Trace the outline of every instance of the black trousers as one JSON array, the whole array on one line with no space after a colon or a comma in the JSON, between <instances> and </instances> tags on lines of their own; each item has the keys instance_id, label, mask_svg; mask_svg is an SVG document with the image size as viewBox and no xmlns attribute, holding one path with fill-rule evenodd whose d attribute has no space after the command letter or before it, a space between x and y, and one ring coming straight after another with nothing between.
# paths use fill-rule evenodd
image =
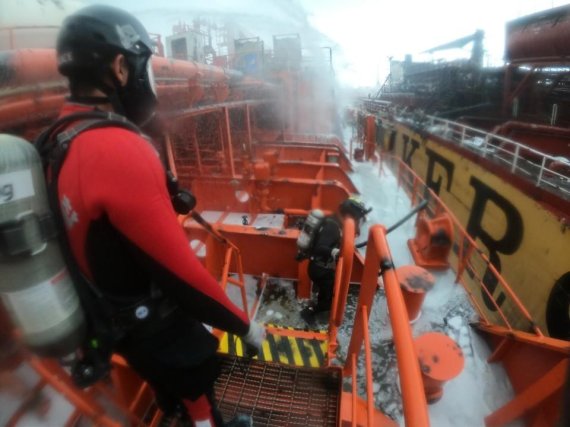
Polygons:
<instances>
[{"instance_id":1,"label":"black trousers","mask_svg":"<svg viewBox=\"0 0 570 427\"><path fill-rule=\"evenodd\" d=\"M318 293L317 304L315 308L317 312L330 310L332 306L335 277L335 270L330 268L326 268L314 261L310 261L308 269L308 274L316 288Z\"/></svg>"},{"instance_id":2,"label":"black trousers","mask_svg":"<svg viewBox=\"0 0 570 427\"><path fill-rule=\"evenodd\" d=\"M213 385L220 372L220 366L216 351L218 343L217 339L206 330L203 325L191 319L186 318L182 313L177 313L162 324L154 327L149 332L143 330L130 334L116 346L116 351L125 358L129 364L151 387L155 393L158 405L165 414L172 413L182 404L182 400L187 399L194 401L203 395L207 396L211 403L215 416L216 408L213 398Z\"/></svg>"}]
</instances>

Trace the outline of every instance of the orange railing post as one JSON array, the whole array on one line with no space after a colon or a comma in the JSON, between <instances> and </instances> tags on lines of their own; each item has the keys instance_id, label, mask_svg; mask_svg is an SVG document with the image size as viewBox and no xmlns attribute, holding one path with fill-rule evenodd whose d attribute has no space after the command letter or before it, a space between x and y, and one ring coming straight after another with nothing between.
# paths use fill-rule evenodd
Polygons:
<instances>
[{"instance_id":1,"label":"orange railing post","mask_svg":"<svg viewBox=\"0 0 570 427\"><path fill-rule=\"evenodd\" d=\"M119 427L123 424L108 417L102 406L96 400L85 391L76 389L71 383L69 376L66 371L55 362L47 361L33 356L28 360L31 366L45 381L69 400L71 404L75 406L79 412L91 419L95 424L105 427Z\"/></svg>"},{"instance_id":2,"label":"orange railing post","mask_svg":"<svg viewBox=\"0 0 570 427\"><path fill-rule=\"evenodd\" d=\"M429 426L429 420L426 400L423 390L423 384L418 359L415 351L406 308L393 265L390 251L386 239L386 228L378 224L370 228L365 262L353 331L347 354L347 361L351 360L353 356L359 354L363 342L368 331L365 327L368 319L364 320L364 316L359 316L358 312L369 316L378 281L378 270L380 266L382 275L393 333L399 372L405 421L407 426ZM351 364L346 363L344 369L347 375L353 369Z\"/></svg>"},{"instance_id":3,"label":"orange railing post","mask_svg":"<svg viewBox=\"0 0 570 427\"><path fill-rule=\"evenodd\" d=\"M337 338L338 329L343 322L345 311L350 279L353 265L354 255L355 224L351 218L347 218L343 223L342 244L340 256L335 273L334 295L329 322L329 348L328 352L329 358L329 363L335 355L337 347Z\"/></svg>"},{"instance_id":4,"label":"orange railing post","mask_svg":"<svg viewBox=\"0 0 570 427\"><path fill-rule=\"evenodd\" d=\"M343 224L343 238L341 255L342 257L342 266L341 279L339 293L339 301L337 306L335 306L335 321L337 326L340 327L344 318L347 299L354 258L355 244L355 223L351 218L347 218Z\"/></svg>"}]
</instances>

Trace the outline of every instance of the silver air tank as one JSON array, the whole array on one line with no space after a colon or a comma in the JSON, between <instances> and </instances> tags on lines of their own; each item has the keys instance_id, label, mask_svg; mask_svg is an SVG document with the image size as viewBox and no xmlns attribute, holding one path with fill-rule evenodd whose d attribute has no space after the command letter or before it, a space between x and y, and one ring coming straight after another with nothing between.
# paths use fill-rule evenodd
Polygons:
<instances>
[{"instance_id":1,"label":"silver air tank","mask_svg":"<svg viewBox=\"0 0 570 427\"><path fill-rule=\"evenodd\" d=\"M303 252L309 250L311 246L316 232L319 226L324 218L324 214L320 209L315 209L310 212L305 221L302 228L297 240L297 246L299 250Z\"/></svg>"},{"instance_id":2,"label":"silver air tank","mask_svg":"<svg viewBox=\"0 0 570 427\"><path fill-rule=\"evenodd\" d=\"M21 332L24 340L31 350L43 356L60 357L68 355L78 348L83 338L85 321L78 297L66 267L50 216L50 211L41 161L36 149L24 139L0 133L0 296L14 324Z\"/></svg>"}]
</instances>

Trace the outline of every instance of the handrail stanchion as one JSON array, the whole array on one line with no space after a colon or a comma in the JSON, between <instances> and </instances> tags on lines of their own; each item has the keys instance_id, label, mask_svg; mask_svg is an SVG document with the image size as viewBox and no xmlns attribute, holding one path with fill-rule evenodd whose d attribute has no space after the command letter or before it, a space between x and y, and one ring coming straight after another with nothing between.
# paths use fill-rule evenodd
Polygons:
<instances>
[{"instance_id":1,"label":"handrail stanchion","mask_svg":"<svg viewBox=\"0 0 570 427\"><path fill-rule=\"evenodd\" d=\"M511 166L511 173L513 173L516 171L517 163L519 155L520 149L520 145L516 145L513 159L513 162Z\"/></svg>"},{"instance_id":2,"label":"handrail stanchion","mask_svg":"<svg viewBox=\"0 0 570 427\"><path fill-rule=\"evenodd\" d=\"M540 169L536 184L539 188L540 187L545 167L546 159L546 157L543 157L542 160Z\"/></svg>"}]
</instances>

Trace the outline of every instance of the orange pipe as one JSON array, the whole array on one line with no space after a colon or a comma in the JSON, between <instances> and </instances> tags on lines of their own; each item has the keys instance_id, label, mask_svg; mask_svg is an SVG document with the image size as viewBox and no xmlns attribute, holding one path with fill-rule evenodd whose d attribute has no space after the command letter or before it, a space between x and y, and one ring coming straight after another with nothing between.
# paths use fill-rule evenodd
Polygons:
<instances>
[{"instance_id":1,"label":"orange pipe","mask_svg":"<svg viewBox=\"0 0 570 427\"><path fill-rule=\"evenodd\" d=\"M420 369L415 356L413 339L409 325L409 320L407 312L394 269L390 267L382 274L394 339L395 348L398 362L399 373L406 424L410 426L429 426L429 419L425 396L421 391L422 382ZM387 244L384 226L375 226L372 231L377 253L381 255L381 259L388 260L391 264L392 257Z\"/></svg>"},{"instance_id":2,"label":"orange pipe","mask_svg":"<svg viewBox=\"0 0 570 427\"><path fill-rule=\"evenodd\" d=\"M357 380L356 371L357 373L356 364L356 355L357 354L353 353L350 358L351 363L352 379L352 424L351 422L352 427L357 427L357 401L358 395ZM354 333L354 328L353 331Z\"/></svg>"},{"instance_id":3,"label":"orange pipe","mask_svg":"<svg viewBox=\"0 0 570 427\"><path fill-rule=\"evenodd\" d=\"M363 305L361 314L362 318L363 332L364 339L365 359L366 382L367 404L367 426L374 426L374 405L373 388L372 369L371 362L372 360L370 342L368 320L368 314L367 307Z\"/></svg>"},{"instance_id":4,"label":"orange pipe","mask_svg":"<svg viewBox=\"0 0 570 427\"><path fill-rule=\"evenodd\" d=\"M339 264L342 263L341 277L340 281L339 288L335 288L335 294L338 294L338 304L333 306L333 324L338 327L342 324L344 317L349 286L350 279L352 271L354 256L355 225L353 219L348 218L343 221L343 236L341 256Z\"/></svg>"},{"instance_id":5,"label":"orange pipe","mask_svg":"<svg viewBox=\"0 0 570 427\"><path fill-rule=\"evenodd\" d=\"M55 117L65 100L65 94L53 94L35 98L20 99L13 102L8 102L0 107L0 127L20 125L28 122L36 115L42 117Z\"/></svg>"}]
</instances>

